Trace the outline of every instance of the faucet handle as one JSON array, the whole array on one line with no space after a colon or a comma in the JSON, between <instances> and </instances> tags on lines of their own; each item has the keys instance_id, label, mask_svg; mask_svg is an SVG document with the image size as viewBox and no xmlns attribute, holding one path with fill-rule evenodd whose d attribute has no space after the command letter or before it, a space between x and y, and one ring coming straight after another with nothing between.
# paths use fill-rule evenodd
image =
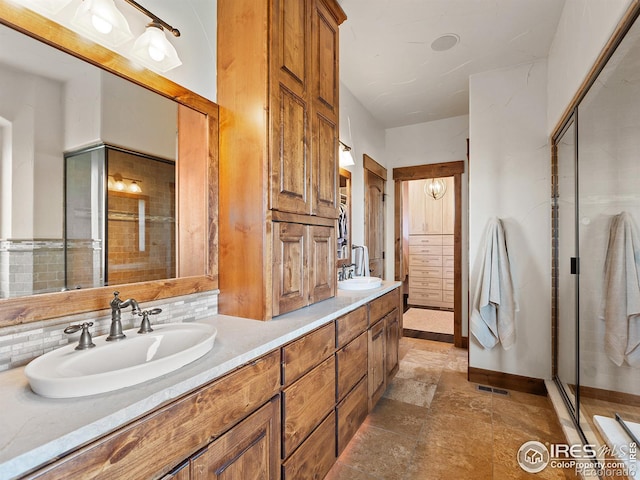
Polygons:
<instances>
[{"instance_id":1,"label":"faucet handle","mask_svg":"<svg viewBox=\"0 0 640 480\"><path fill-rule=\"evenodd\" d=\"M93 322L86 322L79 325L71 325L64 329L64 333L68 334L72 334L78 332L76 331L83 330L80 336L79 343L75 348L77 350L83 350L95 347L95 345L92 341L91 335L89 331L89 327L93 326Z\"/></svg>"},{"instance_id":2,"label":"faucet handle","mask_svg":"<svg viewBox=\"0 0 640 480\"><path fill-rule=\"evenodd\" d=\"M156 315L162 312L162 309L158 308L154 308L150 310L145 310L138 313L138 315L143 317L140 328L137 333L141 334L148 333L153 331L149 319L149 315Z\"/></svg>"}]
</instances>

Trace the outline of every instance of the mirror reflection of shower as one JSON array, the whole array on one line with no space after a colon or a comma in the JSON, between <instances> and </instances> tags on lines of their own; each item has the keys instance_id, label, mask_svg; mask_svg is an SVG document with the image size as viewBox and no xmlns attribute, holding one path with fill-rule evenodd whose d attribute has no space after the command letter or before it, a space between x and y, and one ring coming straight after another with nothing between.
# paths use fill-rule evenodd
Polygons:
<instances>
[{"instance_id":1,"label":"mirror reflection of shower","mask_svg":"<svg viewBox=\"0 0 640 480\"><path fill-rule=\"evenodd\" d=\"M103 144L68 153L65 157L65 263L64 276L66 290L171 278L176 276L175 247L176 228L175 209L175 164L171 161Z\"/></svg>"}]
</instances>

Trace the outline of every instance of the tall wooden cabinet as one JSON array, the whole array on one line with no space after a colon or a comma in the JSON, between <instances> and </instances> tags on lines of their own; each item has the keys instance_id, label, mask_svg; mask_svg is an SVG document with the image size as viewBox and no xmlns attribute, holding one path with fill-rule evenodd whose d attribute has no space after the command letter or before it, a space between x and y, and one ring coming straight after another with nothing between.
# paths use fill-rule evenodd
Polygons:
<instances>
[{"instance_id":1,"label":"tall wooden cabinet","mask_svg":"<svg viewBox=\"0 0 640 480\"><path fill-rule=\"evenodd\" d=\"M218 0L218 103L220 107L219 280L220 287L219 312L248 318L267 319L335 295L335 233L337 212L339 82L338 71L338 26L347 18L335 0ZM331 261L317 253L325 248L321 237L332 242L326 253Z\"/></svg>"}]
</instances>

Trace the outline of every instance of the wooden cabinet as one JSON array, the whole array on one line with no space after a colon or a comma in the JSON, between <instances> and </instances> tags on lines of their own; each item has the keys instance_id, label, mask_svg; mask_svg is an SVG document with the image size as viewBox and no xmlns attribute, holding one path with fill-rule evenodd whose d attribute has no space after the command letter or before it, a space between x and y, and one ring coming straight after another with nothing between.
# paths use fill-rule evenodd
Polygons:
<instances>
[{"instance_id":1,"label":"wooden cabinet","mask_svg":"<svg viewBox=\"0 0 640 480\"><path fill-rule=\"evenodd\" d=\"M142 418L38 471L32 478L45 479L57 479L61 478L76 479L157 478L169 472L174 467L238 423L278 394L280 389L280 352L273 352L177 401L156 410ZM184 478L185 472L177 472L177 478Z\"/></svg>"},{"instance_id":2,"label":"wooden cabinet","mask_svg":"<svg viewBox=\"0 0 640 480\"><path fill-rule=\"evenodd\" d=\"M419 180L413 180L408 182L408 227L410 235L437 234L454 234L454 229L455 211L454 206L455 198L453 177L445 177L441 179L445 182L446 188L446 192L444 196L437 200L425 193L425 186L431 179Z\"/></svg>"},{"instance_id":3,"label":"wooden cabinet","mask_svg":"<svg viewBox=\"0 0 640 480\"><path fill-rule=\"evenodd\" d=\"M409 235L409 292L408 303L412 305L430 306L453 309L454 273L454 254L453 250L454 236L450 235L434 234L430 235Z\"/></svg>"},{"instance_id":4,"label":"wooden cabinet","mask_svg":"<svg viewBox=\"0 0 640 480\"><path fill-rule=\"evenodd\" d=\"M275 479L279 478L280 464L279 460L280 430L279 416L280 412L279 396L274 399L193 457L190 462L192 480L236 479Z\"/></svg>"},{"instance_id":5,"label":"wooden cabinet","mask_svg":"<svg viewBox=\"0 0 640 480\"><path fill-rule=\"evenodd\" d=\"M220 281L219 312L263 320L335 295L335 225L338 212L338 108L339 104L338 49L338 25L347 18L335 0L218 0L218 101L221 113L220 125L219 262ZM277 258L280 222L309 226L307 249L292 252L294 256ZM300 255L309 260L308 268L304 268Z\"/></svg>"}]
</instances>

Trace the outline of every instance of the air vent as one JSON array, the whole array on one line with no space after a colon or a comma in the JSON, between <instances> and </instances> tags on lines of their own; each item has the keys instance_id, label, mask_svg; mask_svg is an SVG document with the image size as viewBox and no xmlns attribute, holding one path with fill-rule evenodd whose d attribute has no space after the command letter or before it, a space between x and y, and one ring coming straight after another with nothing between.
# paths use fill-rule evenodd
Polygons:
<instances>
[{"instance_id":1,"label":"air vent","mask_svg":"<svg viewBox=\"0 0 640 480\"><path fill-rule=\"evenodd\" d=\"M504 396L508 396L509 392L506 390L484 385L477 385L477 390L488 393L491 393Z\"/></svg>"}]
</instances>

